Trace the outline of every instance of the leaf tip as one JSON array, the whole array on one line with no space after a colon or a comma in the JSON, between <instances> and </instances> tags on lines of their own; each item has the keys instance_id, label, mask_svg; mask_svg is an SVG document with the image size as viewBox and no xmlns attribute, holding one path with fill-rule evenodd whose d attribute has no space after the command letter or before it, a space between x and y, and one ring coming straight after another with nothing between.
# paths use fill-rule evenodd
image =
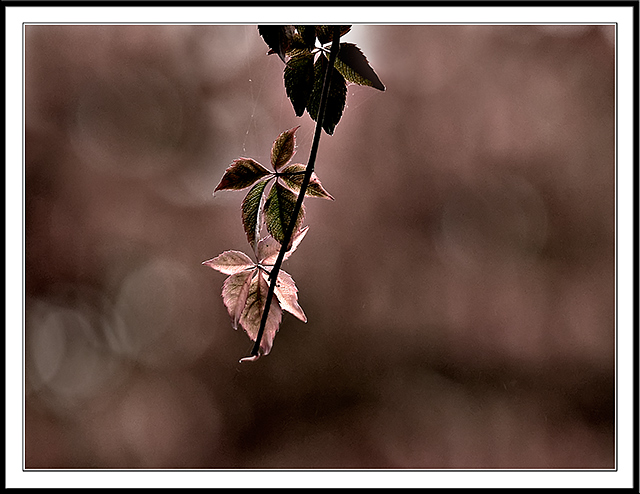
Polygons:
<instances>
[{"instance_id":1,"label":"leaf tip","mask_svg":"<svg viewBox=\"0 0 640 494\"><path fill-rule=\"evenodd\" d=\"M239 363L248 362L254 362L260 357L259 353L258 355L253 355L249 357L245 357L239 360Z\"/></svg>"}]
</instances>

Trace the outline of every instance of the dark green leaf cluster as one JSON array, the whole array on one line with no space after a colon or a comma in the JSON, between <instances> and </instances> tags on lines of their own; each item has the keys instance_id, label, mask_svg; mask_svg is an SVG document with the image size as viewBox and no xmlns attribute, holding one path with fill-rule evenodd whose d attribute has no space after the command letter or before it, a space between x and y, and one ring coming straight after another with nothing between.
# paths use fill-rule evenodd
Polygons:
<instances>
[{"instance_id":1,"label":"dark green leaf cluster","mask_svg":"<svg viewBox=\"0 0 640 494\"><path fill-rule=\"evenodd\" d=\"M289 224L293 221L295 225L293 237L301 228L305 213L303 206L296 218L293 218L295 206L307 165L297 163L289 164L295 152L295 133L299 127L295 127L280 134L273 144L270 156L273 172L251 158L238 158L227 168L214 193L219 190L240 190L251 187L242 203L242 220L247 239L255 252L261 238L260 233L264 223L268 232L278 243L282 244ZM332 196L323 188L315 173L312 174L305 196L317 197L334 200ZM267 184L274 179L275 183L267 194ZM287 245L288 250L292 245Z\"/></svg>"},{"instance_id":2,"label":"dark green leaf cluster","mask_svg":"<svg viewBox=\"0 0 640 494\"><path fill-rule=\"evenodd\" d=\"M277 54L285 62L284 79L286 93L292 103L296 116L302 116L306 110L314 121L318 121L318 112L322 88L326 69L329 62L327 56L328 48L323 46L331 41L333 26L323 25L299 25L295 26L275 25L260 25L258 31L270 49L268 54ZM345 106L348 82L371 87L384 91L385 87L361 51L355 44L342 42L340 46L334 66L330 72L330 88L322 126L327 134L332 134L342 115ZM352 26L340 26L340 37L349 32Z\"/></svg>"}]
</instances>

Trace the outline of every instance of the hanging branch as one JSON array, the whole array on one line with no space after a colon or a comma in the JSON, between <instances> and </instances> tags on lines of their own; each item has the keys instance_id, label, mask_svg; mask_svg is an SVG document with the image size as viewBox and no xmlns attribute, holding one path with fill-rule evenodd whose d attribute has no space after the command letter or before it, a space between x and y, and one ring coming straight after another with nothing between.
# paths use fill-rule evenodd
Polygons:
<instances>
[{"instance_id":1,"label":"hanging branch","mask_svg":"<svg viewBox=\"0 0 640 494\"><path fill-rule=\"evenodd\" d=\"M317 124L307 165L291 162L295 149L295 134L299 126L282 132L273 143L270 155L271 170L251 158L239 157L227 168L215 191L249 189L242 203L242 221L246 236L255 256L255 261L241 251L230 250L202 263L228 276L223 285L222 298L235 330L241 326L255 343L249 356L239 361L253 361L269 353L282 319L282 312L286 311L306 323L307 318L298 302L296 285L291 275L280 268L296 249L308 231L308 226L303 227L305 213L304 196L334 200L324 188L314 170L321 132L331 135L342 116L345 105L348 82L385 91L384 86L359 48L351 43L338 41L352 26L288 26L264 25L257 28L270 49L268 54L276 54L285 62L284 75L285 90L298 117L306 111ZM269 233L265 236L260 235L263 225Z\"/></svg>"},{"instance_id":2,"label":"hanging branch","mask_svg":"<svg viewBox=\"0 0 640 494\"><path fill-rule=\"evenodd\" d=\"M331 82L330 74L335 62L339 48L340 34L340 26L334 26L332 42L329 61L325 72L316 127L308 164L304 176L292 216L288 226L276 261L269 275L270 281L269 290L267 294L265 307L262 317L259 330L251 354L253 356L258 356L262 337L265 328L274 291L281 265L290 243L294 230L297 218L302 206L307 188L313 172L321 134L327 98Z\"/></svg>"}]
</instances>

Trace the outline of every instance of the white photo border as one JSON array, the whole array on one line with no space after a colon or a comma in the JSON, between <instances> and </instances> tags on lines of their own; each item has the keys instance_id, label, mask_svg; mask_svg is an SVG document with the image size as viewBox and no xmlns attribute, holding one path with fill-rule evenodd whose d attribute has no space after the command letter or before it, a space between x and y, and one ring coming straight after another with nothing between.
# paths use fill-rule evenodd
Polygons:
<instances>
[{"instance_id":1,"label":"white photo border","mask_svg":"<svg viewBox=\"0 0 640 494\"><path fill-rule=\"evenodd\" d=\"M505 488L510 487L631 488L637 463L633 450L638 420L633 416L634 380L638 370L634 357L634 287L635 259L633 250L635 189L634 162L634 115L637 110L634 87L634 39L637 2L609 6L549 6L467 7L255 7L129 7L61 7L5 6L6 92L5 96L6 182L6 287L6 487L161 487L363 487L386 488L409 487L448 487ZM616 24L616 119L616 404L616 470L592 471L534 470L436 471L426 470L298 471L255 470L153 471L25 471L23 467L23 381L15 377L23 374L24 274L24 134L23 36L25 24L261 24L274 22L285 24L313 23L372 24Z\"/></svg>"}]
</instances>

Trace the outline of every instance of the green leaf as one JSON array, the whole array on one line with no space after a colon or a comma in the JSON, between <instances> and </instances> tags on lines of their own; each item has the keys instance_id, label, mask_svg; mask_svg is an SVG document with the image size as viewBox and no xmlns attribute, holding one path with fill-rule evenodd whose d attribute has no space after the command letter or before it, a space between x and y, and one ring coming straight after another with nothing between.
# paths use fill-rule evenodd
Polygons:
<instances>
[{"instance_id":1,"label":"green leaf","mask_svg":"<svg viewBox=\"0 0 640 494\"><path fill-rule=\"evenodd\" d=\"M343 75L346 80L360 85L369 86L384 91L385 87L369 64L365 56L355 44L349 43L341 43L335 64L336 69Z\"/></svg>"},{"instance_id":2,"label":"green leaf","mask_svg":"<svg viewBox=\"0 0 640 494\"><path fill-rule=\"evenodd\" d=\"M310 50L315 47L316 37L316 26L310 25L297 25L295 27L301 37L306 48Z\"/></svg>"},{"instance_id":3,"label":"green leaf","mask_svg":"<svg viewBox=\"0 0 640 494\"><path fill-rule=\"evenodd\" d=\"M314 76L314 68L313 55L308 51L303 51L288 60L284 70L284 80L286 92L294 108L295 113L298 117L303 115L313 88Z\"/></svg>"},{"instance_id":4,"label":"green leaf","mask_svg":"<svg viewBox=\"0 0 640 494\"><path fill-rule=\"evenodd\" d=\"M249 243L255 251L256 246L260 236L260 232L262 225L262 221L261 210L263 194L266 186L269 180L264 180L254 185L247 194L242 203L242 219L245 232Z\"/></svg>"},{"instance_id":5,"label":"green leaf","mask_svg":"<svg viewBox=\"0 0 640 494\"><path fill-rule=\"evenodd\" d=\"M217 190L240 190L249 187L262 178L272 173L253 159L245 158L240 158L235 160L226 170L220 182L214 191L214 195Z\"/></svg>"},{"instance_id":6,"label":"green leaf","mask_svg":"<svg viewBox=\"0 0 640 494\"><path fill-rule=\"evenodd\" d=\"M292 242L295 235L299 230L305 214L303 205L297 218L293 219L293 213L297 199L297 195L279 183L277 181L272 188L264 206L265 216L267 230L276 241L282 245L288 227L291 222L295 220L295 225L292 236L287 247L288 251L292 246Z\"/></svg>"},{"instance_id":7,"label":"green leaf","mask_svg":"<svg viewBox=\"0 0 640 494\"><path fill-rule=\"evenodd\" d=\"M328 135L333 134L335 127L340 120L345 106L347 90L345 79L333 66L330 73L331 81L322 127ZM307 107L309 114L314 121L317 121L325 70L329 62L325 56L321 54L316 61L314 65L314 86Z\"/></svg>"},{"instance_id":8,"label":"green leaf","mask_svg":"<svg viewBox=\"0 0 640 494\"><path fill-rule=\"evenodd\" d=\"M281 133L272 145L271 154L271 164L276 172L290 161L295 152L295 133L299 127L298 126Z\"/></svg>"},{"instance_id":9,"label":"green leaf","mask_svg":"<svg viewBox=\"0 0 640 494\"><path fill-rule=\"evenodd\" d=\"M296 193L300 192L306 169L306 166L302 164L292 164L283 169L280 176L286 186ZM323 186L315 173L313 171L304 196L318 197L333 200L335 199L322 187Z\"/></svg>"},{"instance_id":10,"label":"green leaf","mask_svg":"<svg viewBox=\"0 0 640 494\"><path fill-rule=\"evenodd\" d=\"M334 25L321 25L316 27L316 34L319 41L323 45L332 41ZM351 28L351 25L340 26L340 37L349 32Z\"/></svg>"},{"instance_id":11,"label":"green leaf","mask_svg":"<svg viewBox=\"0 0 640 494\"><path fill-rule=\"evenodd\" d=\"M259 25L258 28L259 33L270 48L269 54L276 53L284 63L286 53L290 48L295 31L293 26L287 25Z\"/></svg>"}]
</instances>

